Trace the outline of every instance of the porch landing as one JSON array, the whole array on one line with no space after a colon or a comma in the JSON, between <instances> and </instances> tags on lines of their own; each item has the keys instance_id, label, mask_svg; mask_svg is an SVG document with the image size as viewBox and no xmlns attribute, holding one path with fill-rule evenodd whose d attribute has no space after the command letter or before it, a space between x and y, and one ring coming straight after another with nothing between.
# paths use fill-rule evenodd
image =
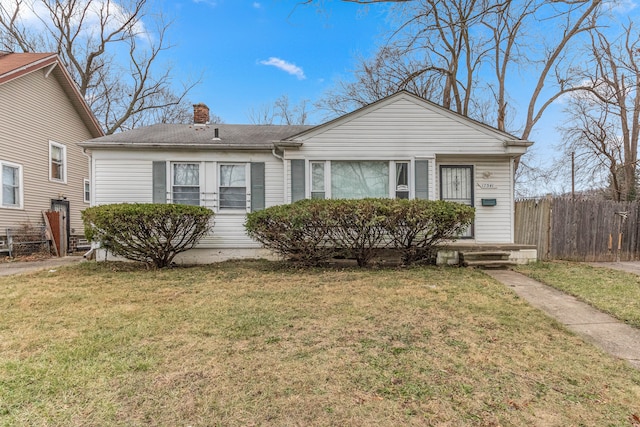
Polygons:
<instances>
[{"instance_id":1,"label":"porch landing","mask_svg":"<svg viewBox=\"0 0 640 427\"><path fill-rule=\"evenodd\" d=\"M537 261L537 250L535 245L528 245L508 243L495 243L483 244L471 242L458 242L442 245L438 252L437 261L437 265L461 265L466 257L466 260L482 258L483 254L491 254L490 258L499 253L502 262L500 266L506 266L516 264L525 264ZM496 262L493 266L497 266ZM475 264L480 266L482 264Z\"/></svg>"}]
</instances>

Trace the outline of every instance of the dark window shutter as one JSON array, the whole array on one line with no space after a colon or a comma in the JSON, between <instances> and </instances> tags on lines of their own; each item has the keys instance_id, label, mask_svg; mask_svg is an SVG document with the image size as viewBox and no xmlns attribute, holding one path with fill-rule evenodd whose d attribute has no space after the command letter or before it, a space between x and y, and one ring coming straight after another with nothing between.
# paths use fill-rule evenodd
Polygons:
<instances>
[{"instance_id":1,"label":"dark window shutter","mask_svg":"<svg viewBox=\"0 0 640 427\"><path fill-rule=\"evenodd\" d=\"M161 203L163 204L167 202L166 175L167 174L165 161L153 161L153 203Z\"/></svg>"},{"instance_id":2,"label":"dark window shutter","mask_svg":"<svg viewBox=\"0 0 640 427\"><path fill-rule=\"evenodd\" d=\"M265 208L265 162L251 162L251 211L257 211Z\"/></svg>"},{"instance_id":3,"label":"dark window shutter","mask_svg":"<svg viewBox=\"0 0 640 427\"><path fill-rule=\"evenodd\" d=\"M305 197L305 159L295 159L291 161L291 198L292 202L304 199Z\"/></svg>"},{"instance_id":4,"label":"dark window shutter","mask_svg":"<svg viewBox=\"0 0 640 427\"><path fill-rule=\"evenodd\" d=\"M415 199L429 199L428 188L428 160L415 160Z\"/></svg>"}]
</instances>

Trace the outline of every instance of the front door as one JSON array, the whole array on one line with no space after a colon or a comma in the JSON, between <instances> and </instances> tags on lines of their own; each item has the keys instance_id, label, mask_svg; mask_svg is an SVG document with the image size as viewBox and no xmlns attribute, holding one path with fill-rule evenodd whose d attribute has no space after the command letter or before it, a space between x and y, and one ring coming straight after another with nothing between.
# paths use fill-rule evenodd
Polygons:
<instances>
[{"instance_id":1,"label":"front door","mask_svg":"<svg viewBox=\"0 0 640 427\"><path fill-rule=\"evenodd\" d=\"M56 199L51 199L51 210L63 213L62 214L62 221L64 224L64 234L61 238L61 257L69 250L70 246L70 217L69 213L70 205L68 200Z\"/></svg>"},{"instance_id":2,"label":"front door","mask_svg":"<svg viewBox=\"0 0 640 427\"><path fill-rule=\"evenodd\" d=\"M443 200L451 201L471 206L473 206L473 166L458 166L440 165L440 198ZM473 237L474 228L472 223L460 237Z\"/></svg>"}]
</instances>

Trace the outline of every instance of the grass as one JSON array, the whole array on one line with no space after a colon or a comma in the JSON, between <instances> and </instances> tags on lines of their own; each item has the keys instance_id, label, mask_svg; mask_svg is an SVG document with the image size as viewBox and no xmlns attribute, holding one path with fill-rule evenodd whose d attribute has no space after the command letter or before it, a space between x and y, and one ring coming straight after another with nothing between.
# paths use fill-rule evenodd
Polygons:
<instances>
[{"instance_id":1,"label":"grass","mask_svg":"<svg viewBox=\"0 0 640 427\"><path fill-rule=\"evenodd\" d=\"M296 270L265 262L244 262L150 272L131 264L87 263L34 274L0 279L0 425L95 426L243 426L250 425L389 426L406 425L471 426L541 425L552 426L633 426L640 413L640 372L600 352L522 301L511 291L477 270L421 268L399 270Z\"/></svg>"},{"instance_id":2,"label":"grass","mask_svg":"<svg viewBox=\"0 0 640 427\"><path fill-rule=\"evenodd\" d=\"M554 262L542 262L519 266L518 271L530 277L574 296L583 301L633 326L640 328L640 276L634 274L601 267L595 267L582 263L558 261Z\"/></svg>"}]
</instances>

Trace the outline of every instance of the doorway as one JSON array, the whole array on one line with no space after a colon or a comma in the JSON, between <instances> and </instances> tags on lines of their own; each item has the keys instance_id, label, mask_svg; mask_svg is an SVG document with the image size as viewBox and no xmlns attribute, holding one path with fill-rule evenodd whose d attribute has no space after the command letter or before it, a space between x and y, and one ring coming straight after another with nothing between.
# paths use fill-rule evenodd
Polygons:
<instances>
[{"instance_id":1,"label":"doorway","mask_svg":"<svg viewBox=\"0 0 640 427\"><path fill-rule=\"evenodd\" d=\"M64 224L64 234L60 241L65 243L64 248L62 251L64 253L68 252L70 249L70 204L68 200L62 199L51 199L51 211L61 212L62 216L62 221Z\"/></svg>"}]
</instances>

